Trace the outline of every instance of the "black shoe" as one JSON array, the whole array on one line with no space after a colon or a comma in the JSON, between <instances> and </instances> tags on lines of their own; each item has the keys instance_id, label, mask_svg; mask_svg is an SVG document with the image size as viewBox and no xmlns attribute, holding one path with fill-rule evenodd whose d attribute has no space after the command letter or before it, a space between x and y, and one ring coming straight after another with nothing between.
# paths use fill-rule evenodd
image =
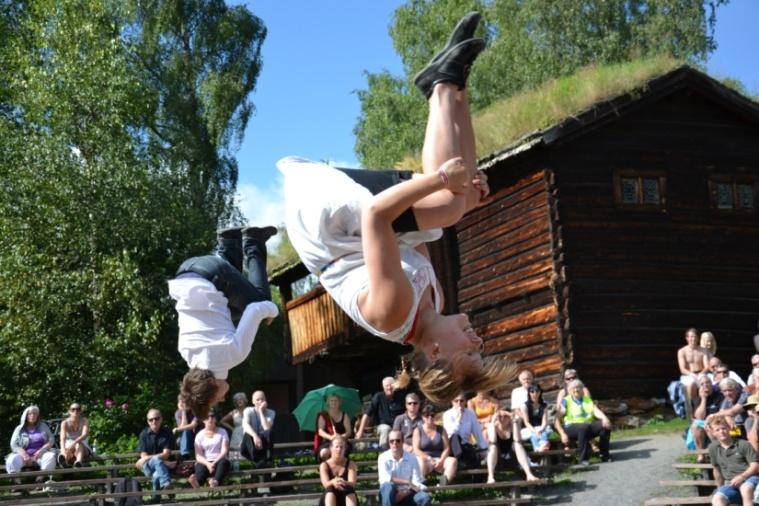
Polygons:
<instances>
[{"instance_id":1,"label":"black shoe","mask_svg":"<svg viewBox=\"0 0 759 506\"><path fill-rule=\"evenodd\" d=\"M466 40L473 38L481 17L480 13L476 11L473 11L466 14L457 24L448 39L444 47L432 58L428 64L434 63L438 61L454 46Z\"/></svg>"},{"instance_id":2,"label":"black shoe","mask_svg":"<svg viewBox=\"0 0 759 506\"><path fill-rule=\"evenodd\" d=\"M272 236L277 234L278 231L276 227L272 226L268 226L264 227L246 227L242 229L242 236L244 237L257 239L264 243Z\"/></svg>"},{"instance_id":3,"label":"black shoe","mask_svg":"<svg viewBox=\"0 0 759 506\"><path fill-rule=\"evenodd\" d=\"M64 454L59 454L57 457L57 462L59 466L64 467L66 466L66 459Z\"/></svg>"},{"instance_id":4,"label":"black shoe","mask_svg":"<svg viewBox=\"0 0 759 506\"><path fill-rule=\"evenodd\" d=\"M246 227L239 226L237 227L230 227L222 229L217 230L217 238L222 239L222 238L227 239L235 239L239 240L241 237L241 232Z\"/></svg>"},{"instance_id":5,"label":"black shoe","mask_svg":"<svg viewBox=\"0 0 759 506\"><path fill-rule=\"evenodd\" d=\"M74 462L73 467L77 468L81 468L83 465L84 464L80 461L78 460Z\"/></svg>"},{"instance_id":6,"label":"black shoe","mask_svg":"<svg viewBox=\"0 0 759 506\"><path fill-rule=\"evenodd\" d=\"M453 83L460 89L465 88L471 66L481 51L485 49L486 45L484 39L477 39L469 39L459 43L451 48L436 61L431 62L415 76L414 82L425 97L429 98L435 85L439 83Z\"/></svg>"}]
</instances>

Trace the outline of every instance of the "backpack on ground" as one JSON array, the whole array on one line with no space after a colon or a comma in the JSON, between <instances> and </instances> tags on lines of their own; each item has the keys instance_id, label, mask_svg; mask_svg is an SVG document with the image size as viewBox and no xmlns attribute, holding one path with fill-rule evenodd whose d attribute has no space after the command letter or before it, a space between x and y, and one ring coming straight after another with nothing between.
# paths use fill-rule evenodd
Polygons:
<instances>
[{"instance_id":1,"label":"backpack on ground","mask_svg":"<svg viewBox=\"0 0 759 506\"><path fill-rule=\"evenodd\" d=\"M140 483L133 477L126 477L119 479L115 487L115 493L139 492L141 489ZM115 504L118 506L137 506L142 504L142 500L141 496L129 496L127 497L120 497L115 500Z\"/></svg>"}]
</instances>

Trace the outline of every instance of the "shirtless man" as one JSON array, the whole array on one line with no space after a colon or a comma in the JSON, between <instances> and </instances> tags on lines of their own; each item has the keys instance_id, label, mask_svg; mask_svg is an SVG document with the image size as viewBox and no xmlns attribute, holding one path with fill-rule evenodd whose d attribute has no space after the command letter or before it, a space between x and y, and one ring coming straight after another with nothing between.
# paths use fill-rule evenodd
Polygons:
<instances>
[{"instance_id":1,"label":"shirtless man","mask_svg":"<svg viewBox=\"0 0 759 506\"><path fill-rule=\"evenodd\" d=\"M681 374L680 381L686 396L686 416L688 420L692 420L692 406L691 399L697 398L697 379L699 374L703 372L708 372L708 355L706 351L698 345L698 331L694 328L689 328L686 332L685 336L687 345L679 349L677 354L679 370Z\"/></svg>"}]
</instances>

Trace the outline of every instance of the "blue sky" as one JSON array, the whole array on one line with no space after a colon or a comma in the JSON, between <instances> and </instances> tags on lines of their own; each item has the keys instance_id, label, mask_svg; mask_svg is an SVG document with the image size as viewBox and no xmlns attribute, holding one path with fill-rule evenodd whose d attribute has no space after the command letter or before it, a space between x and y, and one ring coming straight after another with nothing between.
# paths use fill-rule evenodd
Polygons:
<instances>
[{"instance_id":1,"label":"blue sky","mask_svg":"<svg viewBox=\"0 0 759 506\"><path fill-rule=\"evenodd\" d=\"M249 122L243 142L237 155L241 171L238 186L240 207L251 225L281 224L283 214L281 180L274 163L285 155L297 155L318 160L331 160L342 166L357 165L352 131L360 111L356 90L365 88L364 71L377 72L386 69L396 75L402 72L401 62L394 50L388 32L394 9L406 2L399 0L260 0L247 2L248 8L265 22L268 34L263 46L263 68L252 98L257 111ZM733 0L718 10L716 32L718 47L707 63L709 73L718 77L730 76L740 79L752 93L759 93L759 0Z\"/></svg>"}]
</instances>

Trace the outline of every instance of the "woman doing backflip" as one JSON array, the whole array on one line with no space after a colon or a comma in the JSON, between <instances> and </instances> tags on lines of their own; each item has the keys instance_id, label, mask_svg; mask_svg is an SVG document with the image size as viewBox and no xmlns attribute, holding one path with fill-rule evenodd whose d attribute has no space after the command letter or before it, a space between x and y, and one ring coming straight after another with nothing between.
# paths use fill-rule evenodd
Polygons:
<instances>
[{"instance_id":1,"label":"woman doing backflip","mask_svg":"<svg viewBox=\"0 0 759 506\"><path fill-rule=\"evenodd\" d=\"M477 171L474 136L469 109L466 81L471 65L485 46L484 39L472 38L479 20L477 12L466 15L458 24L445 47L415 78L415 84L428 99L429 112L422 155L424 173L411 175L409 171L387 171L377 172L333 168L324 164L292 157L279 160L278 167L285 176L286 225L291 241L309 271L319 276L320 282L345 312L359 325L377 337L414 346L410 372L418 381L421 389L432 402L444 403L463 390L486 390L502 385L513 376L513 368L509 363L492 357L481 359L483 343L465 314L442 315L443 300L425 243L440 238L442 227L453 226L467 211L482 204L489 194L486 174ZM403 386L411 378L405 373L398 382Z\"/></svg>"}]
</instances>

